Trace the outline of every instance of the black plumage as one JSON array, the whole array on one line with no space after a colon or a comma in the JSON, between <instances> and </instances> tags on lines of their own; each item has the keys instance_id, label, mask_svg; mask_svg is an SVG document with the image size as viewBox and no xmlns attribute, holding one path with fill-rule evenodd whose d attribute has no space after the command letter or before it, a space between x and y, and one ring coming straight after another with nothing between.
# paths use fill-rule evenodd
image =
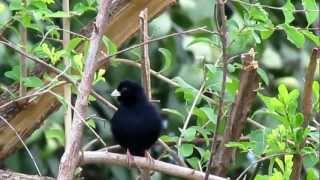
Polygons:
<instances>
[{"instance_id":1,"label":"black plumage","mask_svg":"<svg viewBox=\"0 0 320 180\"><path fill-rule=\"evenodd\" d=\"M131 81L126 80L121 82L116 90L112 94L113 96L117 96L117 98L120 103L120 105L118 109L111 120L111 129L114 137L117 142L124 148L128 150L132 155L143 156L148 149L156 142L159 137L162 128L162 124L160 115L152 104L148 100L142 87L138 84Z\"/></svg>"}]
</instances>

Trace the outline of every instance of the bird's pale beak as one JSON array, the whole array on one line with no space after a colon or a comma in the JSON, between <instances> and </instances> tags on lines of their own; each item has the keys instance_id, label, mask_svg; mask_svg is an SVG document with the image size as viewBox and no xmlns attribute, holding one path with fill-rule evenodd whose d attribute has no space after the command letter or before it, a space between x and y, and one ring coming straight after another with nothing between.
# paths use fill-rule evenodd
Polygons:
<instances>
[{"instance_id":1,"label":"bird's pale beak","mask_svg":"<svg viewBox=\"0 0 320 180\"><path fill-rule=\"evenodd\" d=\"M116 97L122 96L121 95L121 94L116 88L111 94L111 96Z\"/></svg>"}]
</instances>

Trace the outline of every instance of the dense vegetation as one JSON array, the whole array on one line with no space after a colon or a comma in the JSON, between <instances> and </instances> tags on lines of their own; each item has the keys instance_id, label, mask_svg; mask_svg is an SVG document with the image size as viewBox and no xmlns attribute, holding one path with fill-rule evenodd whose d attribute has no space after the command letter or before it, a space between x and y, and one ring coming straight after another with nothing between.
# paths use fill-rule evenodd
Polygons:
<instances>
[{"instance_id":1,"label":"dense vegetation","mask_svg":"<svg viewBox=\"0 0 320 180\"><path fill-rule=\"evenodd\" d=\"M150 68L156 72L151 77L152 96L164 119L166 126L160 139L167 144L181 157L188 167L205 172L210 158L216 163L215 155L211 156L213 142L224 142L230 119L235 118L232 114L244 80L240 75L244 73L244 56L249 55L257 62L254 68L259 78L247 83L255 87L254 94L246 93L250 99L243 98L241 105L250 108L240 129L241 134L227 140L226 147L233 148L232 157L224 157L232 161L227 168L227 173L218 173L232 178L275 179L289 179L295 164L295 158L298 154L303 157L303 170L300 177L308 179L319 179L320 78L319 72L320 34L319 2L314 0L290 0L272 1L230 0L223 6L227 19L221 17L218 1L204 0L180 0L149 23L149 39L161 38L149 44ZM71 70L65 72L75 81L82 79L88 39L78 34L80 29L95 18L98 4L95 0L70 1L70 15L62 11L62 2L51 0L11 0L0 2L0 44L0 92L12 94L11 100L22 95L17 92L11 92L10 87L14 84L22 84L28 91L41 90L50 81L54 86L62 80L53 80L49 73L22 76L20 59L24 57L1 42L11 42L18 48L64 71L67 66L63 61L64 57L70 61ZM63 105L48 117L44 122L25 142L34 156L42 175L57 177L59 162L64 150L65 141L64 114L66 107L71 104L61 96L56 96ZM98 70L94 79L94 89L112 103L117 105L116 100L109 95L121 80L128 79L139 82L141 78L141 70L129 62L138 63L142 56L141 47L136 47L110 58L110 63ZM87 125L96 131L110 147L115 144L111 134L109 122L114 110L92 97L86 117ZM137 171L129 171L127 167L95 164L78 168L77 174L87 179L134 179ZM22 147L0 163L0 168L35 175L37 171L26 149ZM119 47L108 37L104 36L102 44L109 55L141 42L137 34ZM160 145L156 144L153 149L153 156L164 161L177 164L176 159ZM71 17L71 40L62 48L62 18ZM83 146L97 137L86 126L82 142ZM306 76L309 62L314 61L314 77ZM153 179L176 179L163 174L154 173ZM312 89L308 103L312 106L305 106L306 88ZM26 60L26 66L30 70L37 67L36 62ZM89 148L94 150L104 147L98 142ZM25 41L23 32L28 32ZM77 46L84 46L79 52ZM77 93L73 86L73 95Z\"/></svg>"}]
</instances>

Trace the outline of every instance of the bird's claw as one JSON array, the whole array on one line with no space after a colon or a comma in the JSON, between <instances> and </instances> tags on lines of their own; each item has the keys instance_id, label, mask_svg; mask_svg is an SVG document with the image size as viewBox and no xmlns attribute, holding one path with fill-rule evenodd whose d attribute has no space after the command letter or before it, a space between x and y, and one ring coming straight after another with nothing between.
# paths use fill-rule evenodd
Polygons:
<instances>
[{"instance_id":1,"label":"bird's claw","mask_svg":"<svg viewBox=\"0 0 320 180\"><path fill-rule=\"evenodd\" d=\"M154 165L155 163L155 161L152 157L150 153L146 150L145 152L145 156L147 160L147 163L150 165Z\"/></svg>"},{"instance_id":2,"label":"bird's claw","mask_svg":"<svg viewBox=\"0 0 320 180\"><path fill-rule=\"evenodd\" d=\"M132 166L135 162L134 163L134 158L130 152L131 151L127 150L127 163L129 167L133 167Z\"/></svg>"}]
</instances>

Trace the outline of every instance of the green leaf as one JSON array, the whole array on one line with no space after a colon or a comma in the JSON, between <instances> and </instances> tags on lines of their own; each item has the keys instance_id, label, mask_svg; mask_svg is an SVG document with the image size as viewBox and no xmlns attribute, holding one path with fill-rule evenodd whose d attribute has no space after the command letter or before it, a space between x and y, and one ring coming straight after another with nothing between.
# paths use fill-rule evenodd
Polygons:
<instances>
[{"instance_id":1,"label":"green leaf","mask_svg":"<svg viewBox=\"0 0 320 180\"><path fill-rule=\"evenodd\" d=\"M177 110L174 109L164 108L163 107L162 112L164 112L168 114L174 115L176 118L177 119L180 121L183 121L185 118L185 116Z\"/></svg>"},{"instance_id":2,"label":"green leaf","mask_svg":"<svg viewBox=\"0 0 320 180\"><path fill-rule=\"evenodd\" d=\"M243 151L246 152L249 150L250 146L250 142L230 142L225 145L227 147L234 148L238 148Z\"/></svg>"},{"instance_id":3,"label":"green leaf","mask_svg":"<svg viewBox=\"0 0 320 180\"><path fill-rule=\"evenodd\" d=\"M193 154L193 145L191 144L182 144L180 148L180 154L185 157L187 157Z\"/></svg>"},{"instance_id":4,"label":"green leaf","mask_svg":"<svg viewBox=\"0 0 320 180\"><path fill-rule=\"evenodd\" d=\"M63 11L57 11L53 13L48 13L47 12L46 17L53 18L70 18L71 17L70 14L67 13Z\"/></svg>"},{"instance_id":5,"label":"green leaf","mask_svg":"<svg viewBox=\"0 0 320 180\"><path fill-rule=\"evenodd\" d=\"M283 113L285 109L283 108L285 108L283 103L277 99L278 98L264 96L260 94L258 94L258 95L267 107L269 110L277 112L281 112Z\"/></svg>"},{"instance_id":6,"label":"green leaf","mask_svg":"<svg viewBox=\"0 0 320 180\"><path fill-rule=\"evenodd\" d=\"M32 77L27 77L24 79L23 80L24 86L27 87L39 87L43 86L44 82L43 84L42 80L35 76L30 76Z\"/></svg>"},{"instance_id":7,"label":"green leaf","mask_svg":"<svg viewBox=\"0 0 320 180\"><path fill-rule=\"evenodd\" d=\"M213 39L215 40L205 37L196 37L186 46L189 47L194 44L199 43L203 43L211 45L209 46L213 46L220 47L221 46L220 43L219 39Z\"/></svg>"},{"instance_id":8,"label":"green leaf","mask_svg":"<svg viewBox=\"0 0 320 180\"><path fill-rule=\"evenodd\" d=\"M172 56L171 52L167 49L163 48L159 48L158 51L163 55L164 59L164 64L162 68L159 72L160 73L168 70L170 67L172 63Z\"/></svg>"},{"instance_id":9,"label":"green leaf","mask_svg":"<svg viewBox=\"0 0 320 180\"><path fill-rule=\"evenodd\" d=\"M199 169L199 166L200 162L199 164L200 160L196 157L192 157L185 160L190 164L193 169Z\"/></svg>"},{"instance_id":10,"label":"green leaf","mask_svg":"<svg viewBox=\"0 0 320 180\"><path fill-rule=\"evenodd\" d=\"M312 168L316 166L319 161L319 154L314 150L315 151L314 153L310 153L305 155L303 160L303 164L305 168Z\"/></svg>"},{"instance_id":11,"label":"green leaf","mask_svg":"<svg viewBox=\"0 0 320 180\"><path fill-rule=\"evenodd\" d=\"M267 74L262 68L258 68L257 71L258 74L264 83L268 86L269 86L269 79Z\"/></svg>"},{"instance_id":12,"label":"green leaf","mask_svg":"<svg viewBox=\"0 0 320 180\"><path fill-rule=\"evenodd\" d=\"M77 54L73 56L72 61L73 59L72 63L73 61L72 67L77 70L79 70L77 71L81 74L83 70L83 54Z\"/></svg>"},{"instance_id":13,"label":"green leaf","mask_svg":"<svg viewBox=\"0 0 320 180\"><path fill-rule=\"evenodd\" d=\"M315 0L302 0L302 4L303 4L307 20L308 24L309 27L319 16L319 13L317 5Z\"/></svg>"},{"instance_id":14,"label":"green leaf","mask_svg":"<svg viewBox=\"0 0 320 180\"><path fill-rule=\"evenodd\" d=\"M94 128L96 128L96 124L94 120L92 119L90 119L86 121L86 123L89 127Z\"/></svg>"},{"instance_id":15,"label":"green leaf","mask_svg":"<svg viewBox=\"0 0 320 180\"><path fill-rule=\"evenodd\" d=\"M295 128L298 127L300 127L304 121L304 117L302 113L297 113L295 118L294 119L294 123L293 124Z\"/></svg>"},{"instance_id":16,"label":"green leaf","mask_svg":"<svg viewBox=\"0 0 320 180\"><path fill-rule=\"evenodd\" d=\"M194 127L190 127L187 129L183 132L182 131L182 136L186 141L190 141L194 140L195 136L196 136L196 132L197 132L195 128Z\"/></svg>"},{"instance_id":17,"label":"green leaf","mask_svg":"<svg viewBox=\"0 0 320 180\"><path fill-rule=\"evenodd\" d=\"M268 13L261 7L259 3L254 4L258 6L251 6L250 10L249 11L249 15L250 15L252 19L259 21L266 22L269 20L268 15Z\"/></svg>"},{"instance_id":18,"label":"green leaf","mask_svg":"<svg viewBox=\"0 0 320 180\"><path fill-rule=\"evenodd\" d=\"M274 30L275 29L268 29L270 30L266 30L260 31L260 35L262 39L263 40L267 39L273 34Z\"/></svg>"},{"instance_id":19,"label":"green leaf","mask_svg":"<svg viewBox=\"0 0 320 180\"><path fill-rule=\"evenodd\" d=\"M319 170L318 172L315 168L307 168L307 178L305 179L310 180L315 180L320 178L319 174Z\"/></svg>"},{"instance_id":20,"label":"green leaf","mask_svg":"<svg viewBox=\"0 0 320 180\"><path fill-rule=\"evenodd\" d=\"M264 153L265 149L266 149L267 145L265 134L265 130L254 130L256 131L251 131L250 134L250 142L254 142L254 146L253 151L255 155L259 156Z\"/></svg>"},{"instance_id":21,"label":"green leaf","mask_svg":"<svg viewBox=\"0 0 320 180\"><path fill-rule=\"evenodd\" d=\"M59 126L55 126L51 128L44 131L46 138L51 139L55 139L62 145L63 145L65 141L64 130Z\"/></svg>"},{"instance_id":22,"label":"green leaf","mask_svg":"<svg viewBox=\"0 0 320 180\"><path fill-rule=\"evenodd\" d=\"M9 4L9 10L11 11L15 11L20 10L24 8L24 6L21 0L11 0Z\"/></svg>"},{"instance_id":23,"label":"green leaf","mask_svg":"<svg viewBox=\"0 0 320 180\"><path fill-rule=\"evenodd\" d=\"M78 37L74 37L76 38L73 38L69 41L65 50L69 55L73 50L77 49L76 48L83 39Z\"/></svg>"},{"instance_id":24,"label":"green leaf","mask_svg":"<svg viewBox=\"0 0 320 180\"><path fill-rule=\"evenodd\" d=\"M286 24L282 24L281 26L284 30L287 36L287 39L292 43L299 48L302 48L304 46L304 42L305 40L304 35L300 32L294 27Z\"/></svg>"},{"instance_id":25,"label":"green leaf","mask_svg":"<svg viewBox=\"0 0 320 180\"><path fill-rule=\"evenodd\" d=\"M6 77L16 81L19 81L20 79L20 66L18 65L14 66L13 66L11 71L8 71L3 74L6 76Z\"/></svg>"},{"instance_id":26,"label":"green leaf","mask_svg":"<svg viewBox=\"0 0 320 180\"><path fill-rule=\"evenodd\" d=\"M314 33L307 30L301 30L301 31L305 36L307 38L310 40L314 43L315 43L315 45L319 47L320 45L320 40L319 36L315 35Z\"/></svg>"},{"instance_id":27,"label":"green leaf","mask_svg":"<svg viewBox=\"0 0 320 180\"><path fill-rule=\"evenodd\" d=\"M177 142L178 141L178 137L177 136L173 136L163 135L159 138L163 141L166 142Z\"/></svg>"},{"instance_id":28,"label":"green leaf","mask_svg":"<svg viewBox=\"0 0 320 180\"><path fill-rule=\"evenodd\" d=\"M283 84L281 84L278 88L278 90L279 94L278 94L280 101L281 99L283 103L284 101L284 104L288 104L289 96L288 98L289 94L288 91L285 85Z\"/></svg>"},{"instance_id":29,"label":"green leaf","mask_svg":"<svg viewBox=\"0 0 320 180\"><path fill-rule=\"evenodd\" d=\"M292 5L291 0L287 0L287 2L283 7L283 13L285 17L285 24L289 24L290 23L294 20L294 16L293 14L295 10L295 8L293 4Z\"/></svg>"},{"instance_id":30,"label":"green leaf","mask_svg":"<svg viewBox=\"0 0 320 180\"><path fill-rule=\"evenodd\" d=\"M102 41L104 45L107 49L107 55L111 55L116 53L117 52L117 48L116 44L111 41L107 36L103 36Z\"/></svg>"},{"instance_id":31,"label":"green leaf","mask_svg":"<svg viewBox=\"0 0 320 180\"><path fill-rule=\"evenodd\" d=\"M104 81L105 83L105 80L104 75L106 71L105 69L99 69L97 73L95 73L94 81L94 85L95 84L100 81Z\"/></svg>"}]
</instances>

